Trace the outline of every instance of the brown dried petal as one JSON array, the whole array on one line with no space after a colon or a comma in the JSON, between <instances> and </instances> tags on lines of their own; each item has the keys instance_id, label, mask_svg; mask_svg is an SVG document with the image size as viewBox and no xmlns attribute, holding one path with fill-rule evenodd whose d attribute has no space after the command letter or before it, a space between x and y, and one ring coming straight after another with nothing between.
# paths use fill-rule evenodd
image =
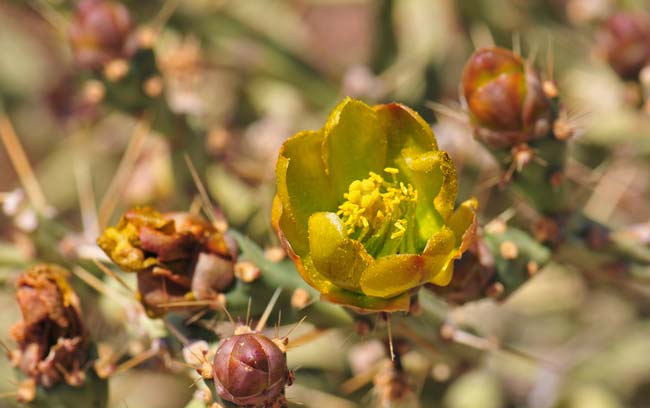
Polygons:
<instances>
[{"instance_id":1,"label":"brown dried petal","mask_svg":"<svg viewBox=\"0 0 650 408\"><path fill-rule=\"evenodd\" d=\"M192 279L192 291L197 299L203 300L206 299L214 299L220 293L230 286L234 279L234 264L232 260L222 258L216 255L205 253L200 253L194 271L194 275Z\"/></svg>"},{"instance_id":2,"label":"brown dried petal","mask_svg":"<svg viewBox=\"0 0 650 408\"><path fill-rule=\"evenodd\" d=\"M14 363L20 370L43 386L50 387L63 380L71 384L79 384L80 371L87 358L87 343L79 307L79 300L67 283L67 271L54 265L37 265L19 277L17 281L17 299L24 319L12 327L11 336L18 344L19 348L15 355ZM67 375L63 378L64 371Z\"/></svg>"},{"instance_id":3,"label":"brown dried petal","mask_svg":"<svg viewBox=\"0 0 650 408\"><path fill-rule=\"evenodd\" d=\"M169 275L160 273L155 273L153 267L139 272L137 276L138 286L138 290L141 302L151 316L160 316L170 311L187 310L191 307L168 307L170 303L185 301L190 290L189 285L180 284L169 279Z\"/></svg>"},{"instance_id":4,"label":"brown dried petal","mask_svg":"<svg viewBox=\"0 0 650 408\"><path fill-rule=\"evenodd\" d=\"M180 233L167 234L148 227L142 227L139 232L140 244L141 248L145 251L155 254L157 260L161 263L183 259L192 257L194 252L198 249L197 240L194 236L187 234L178 234Z\"/></svg>"}]
</instances>

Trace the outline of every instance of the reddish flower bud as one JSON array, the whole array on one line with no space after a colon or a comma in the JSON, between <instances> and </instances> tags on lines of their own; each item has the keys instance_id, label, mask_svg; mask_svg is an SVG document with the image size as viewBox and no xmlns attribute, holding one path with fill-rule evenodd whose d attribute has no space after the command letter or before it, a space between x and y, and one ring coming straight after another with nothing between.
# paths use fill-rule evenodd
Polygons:
<instances>
[{"instance_id":1,"label":"reddish flower bud","mask_svg":"<svg viewBox=\"0 0 650 408\"><path fill-rule=\"evenodd\" d=\"M189 309L193 308L186 302L191 299L208 300L216 300L218 295L230 286L234 278L234 266L237 256L236 243L227 235L221 232L203 218L189 213L168 213L162 214L150 208L135 208L124 214L117 226L108 228L104 232L98 239L98 244L116 264L126 271L138 273L138 288L141 301L150 315L161 315L170 310ZM169 304L183 302L189 306L176 307Z\"/></svg>"},{"instance_id":2,"label":"reddish flower bud","mask_svg":"<svg viewBox=\"0 0 650 408\"><path fill-rule=\"evenodd\" d=\"M266 407L284 400L284 388L291 383L291 374L287 367L285 352L279 345L260 333L251 332L242 334L236 334L222 341L216 352L213 367L213 375L217 392L222 399L244 406Z\"/></svg>"},{"instance_id":3,"label":"reddish flower bud","mask_svg":"<svg viewBox=\"0 0 650 408\"><path fill-rule=\"evenodd\" d=\"M120 3L102 0L81 0L72 22L69 33L71 44L78 63L85 68L99 69L112 60L122 58L128 59L134 54L137 48L137 40L133 32L133 24L129 13L126 7Z\"/></svg>"},{"instance_id":4,"label":"reddish flower bud","mask_svg":"<svg viewBox=\"0 0 650 408\"><path fill-rule=\"evenodd\" d=\"M624 79L637 80L640 72L650 61L650 15L642 13L626 12L620 12L610 17L604 24L601 36L601 46L607 60L614 70Z\"/></svg>"},{"instance_id":5,"label":"reddish flower bud","mask_svg":"<svg viewBox=\"0 0 650 408\"><path fill-rule=\"evenodd\" d=\"M494 147L509 147L544 135L549 131L551 114L549 102L543 91L539 75L529 64L513 53L504 49L492 47L477 50L470 58L465 66L462 77L462 94L477 137L483 142Z\"/></svg>"},{"instance_id":6,"label":"reddish flower bud","mask_svg":"<svg viewBox=\"0 0 650 408\"><path fill-rule=\"evenodd\" d=\"M11 336L18 344L19 349L12 353L12 360L15 366L40 385L49 388L63 381L75 387L82 384L84 377L84 368L88 355L87 337L82 323L78 297L69 286L67 280L68 271L54 265L37 265L20 276L17 281L17 300L24 318L11 328Z\"/></svg>"}]
</instances>

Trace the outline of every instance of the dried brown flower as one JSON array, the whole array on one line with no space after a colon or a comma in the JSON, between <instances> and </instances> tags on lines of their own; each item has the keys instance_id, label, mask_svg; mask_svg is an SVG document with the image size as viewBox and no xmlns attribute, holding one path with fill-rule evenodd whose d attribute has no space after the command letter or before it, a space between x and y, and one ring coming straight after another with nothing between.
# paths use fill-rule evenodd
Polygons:
<instances>
[{"instance_id":1,"label":"dried brown flower","mask_svg":"<svg viewBox=\"0 0 650 408\"><path fill-rule=\"evenodd\" d=\"M159 316L170 310L194 308L188 300L216 300L219 294L229 287L234 278L234 266L237 255L236 245L230 237L220 231L200 216L182 212L162 214L150 208L143 207L127 211L116 226L107 228L97 241L99 245L117 265L126 271L138 273L138 288L141 301L150 315Z\"/></svg>"},{"instance_id":2,"label":"dried brown flower","mask_svg":"<svg viewBox=\"0 0 650 408\"><path fill-rule=\"evenodd\" d=\"M23 318L11 328L11 336L18 344L18 350L12 352L12 361L15 366L40 385L49 388L63 381L72 386L80 386L84 380L83 368L88 358L88 345L87 336L82 321L78 298L67 282L68 271L55 265L41 264L33 267L18 278L16 296Z\"/></svg>"}]
</instances>

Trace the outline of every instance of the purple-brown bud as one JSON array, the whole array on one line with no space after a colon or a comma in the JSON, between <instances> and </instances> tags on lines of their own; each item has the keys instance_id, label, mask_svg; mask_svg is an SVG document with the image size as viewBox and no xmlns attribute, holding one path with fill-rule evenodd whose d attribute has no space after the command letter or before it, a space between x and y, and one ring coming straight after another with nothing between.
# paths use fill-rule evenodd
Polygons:
<instances>
[{"instance_id":1,"label":"purple-brown bud","mask_svg":"<svg viewBox=\"0 0 650 408\"><path fill-rule=\"evenodd\" d=\"M71 24L69 34L72 47L77 61L84 68L99 69L111 61L117 59L128 59L137 51L137 40L133 31L133 24L129 12L125 6L117 2L101 0L81 0Z\"/></svg>"},{"instance_id":2,"label":"purple-brown bud","mask_svg":"<svg viewBox=\"0 0 650 408\"><path fill-rule=\"evenodd\" d=\"M477 137L483 142L493 147L508 147L543 136L547 133L550 127L551 115L549 100L544 93L539 75L532 66L510 51L501 48L492 47L478 49L466 63L462 77L462 95Z\"/></svg>"},{"instance_id":3,"label":"purple-brown bud","mask_svg":"<svg viewBox=\"0 0 650 408\"><path fill-rule=\"evenodd\" d=\"M284 387L290 384L292 376L287 366L285 351L277 344L267 337L259 333L251 332L252 333L236 334L222 341L216 352L213 367L213 373L216 390L221 398L242 406L267 407L284 400Z\"/></svg>"},{"instance_id":4,"label":"purple-brown bud","mask_svg":"<svg viewBox=\"0 0 650 408\"><path fill-rule=\"evenodd\" d=\"M124 270L138 273L138 288L141 301L151 315L163 315L166 311L192 308L192 306L173 306L174 303L183 302L194 299L205 300L216 300L218 295L230 286L234 278L234 266L237 255L236 244L232 239L199 216L188 213L168 213L162 214L150 208L135 208L125 213L116 227L108 227L98 239L98 244L116 264Z\"/></svg>"},{"instance_id":5,"label":"purple-brown bud","mask_svg":"<svg viewBox=\"0 0 650 408\"><path fill-rule=\"evenodd\" d=\"M18 350L12 352L12 363L36 383L49 388L63 381L74 386L80 386L84 378L84 368L88 355L88 346L87 337L82 323L78 297L67 283L68 271L57 266L43 264L35 266L20 276L17 281L17 299L23 319L12 327L10 332L12 339L18 343Z\"/></svg>"},{"instance_id":6,"label":"purple-brown bud","mask_svg":"<svg viewBox=\"0 0 650 408\"><path fill-rule=\"evenodd\" d=\"M602 50L608 62L622 79L637 80L640 72L650 61L650 15L642 13L626 12L620 12L610 17L604 24L600 40Z\"/></svg>"}]
</instances>

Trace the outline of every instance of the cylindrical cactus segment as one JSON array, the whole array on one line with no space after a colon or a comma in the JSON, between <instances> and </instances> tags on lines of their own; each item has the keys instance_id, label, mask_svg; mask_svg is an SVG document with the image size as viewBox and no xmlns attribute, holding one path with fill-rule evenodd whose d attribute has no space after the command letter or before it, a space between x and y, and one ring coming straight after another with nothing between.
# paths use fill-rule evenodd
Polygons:
<instances>
[{"instance_id":1,"label":"cylindrical cactus segment","mask_svg":"<svg viewBox=\"0 0 650 408\"><path fill-rule=\"evenodd\" d=\"M224 340L216 351L213 367L214 382L218 394L223 399L242 406L269 406L275 402L283 400L285 386L289 384L291 376L287 366L285 353L274 341L259 333L253 333L236 334Z\"/></svg>"},{"instance_id":2,"label":"cylindrical cactus segment","mask_svg":"<svg viewBox=\"0 0 650 408\"><path fill-rule=\"evenodd\" d=\"M481 141L493 147L510 147L545 135L550 127L551 113L549 100L544 94L540 77L530 64L512 52L501 48L491 47L478 49L466 63L462 77L461 92L472 123L475 127L476 135Z\"/></svg>"}]
</instances>

